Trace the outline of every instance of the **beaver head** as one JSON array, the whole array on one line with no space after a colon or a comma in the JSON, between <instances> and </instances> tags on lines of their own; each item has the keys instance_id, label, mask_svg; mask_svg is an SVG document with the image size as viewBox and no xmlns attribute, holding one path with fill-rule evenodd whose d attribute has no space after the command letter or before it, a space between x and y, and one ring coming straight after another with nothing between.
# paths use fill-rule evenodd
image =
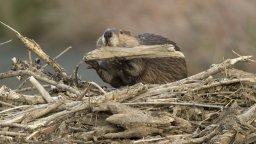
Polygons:
<instances>
[{"instance_id":1,"label":"beaver head","mask_svg":"<svg viewBox=\"0 0 256 144\"><path fill-rule=\"evenodd\" d=\"M138 46L139 44L139 40L128 31L116 29L114 28L110 28L106 29L102 36L97 40L97 47L109 46L114 47L131 47Z\"/></svg>"}]
</instances>

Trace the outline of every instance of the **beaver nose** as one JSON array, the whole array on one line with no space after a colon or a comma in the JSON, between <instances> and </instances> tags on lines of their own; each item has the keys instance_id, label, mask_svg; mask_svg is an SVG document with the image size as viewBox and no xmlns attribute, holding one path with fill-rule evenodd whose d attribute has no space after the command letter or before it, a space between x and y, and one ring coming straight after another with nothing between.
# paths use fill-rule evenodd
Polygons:
<instances>
[{"instance_id":1,"label":"beaver nose","mask_svg":"<svg viewBox=\"0 0 256 144\"><path fill-rule=\"evenodd\" d=\"M104 38L107 40L112 37L112 32L110 31L106 31L104 34Z\"/></svg>"}]
</instances>

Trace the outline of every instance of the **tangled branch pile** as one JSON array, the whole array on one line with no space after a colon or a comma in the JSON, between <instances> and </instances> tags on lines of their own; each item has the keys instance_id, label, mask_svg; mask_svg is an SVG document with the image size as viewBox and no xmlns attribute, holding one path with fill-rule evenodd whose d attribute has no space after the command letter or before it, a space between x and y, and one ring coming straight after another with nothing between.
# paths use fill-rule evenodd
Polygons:
<instances>
[{"instance_id":1,"label":"tangled branch pile","mask_svg":"<svg viewBox=\"0 0 256 144\"><path fill-rule=\"evenodd\" d=\"M4 73L0 73L0 79L12 77L16 77L23 80L19 88L13 90L4 85L0 87L1 121L0 141L5 142L40 142L69 143L185 143L252 143L256 141L256 75L232 68L232 66L241 61L250 61L251 56L242 56L232 59L228 59L221 63L214 65L207 70L179 81L161 85L151 85L137 84L133 86L112 90L102 88L93 82L85 82L78 79L76 71L71 77L67 76L64 69L46 54L42 50L37 43L23 36L16 31L16 34L30 50L34 52L43 60L53 67L56 73L51 73L47 71L38 63L33 64L31 58L28 62L16 59L13 59L12 70ZM26 82L31 83L31 87L22 88Z\"/></svg>"}]
</instances>

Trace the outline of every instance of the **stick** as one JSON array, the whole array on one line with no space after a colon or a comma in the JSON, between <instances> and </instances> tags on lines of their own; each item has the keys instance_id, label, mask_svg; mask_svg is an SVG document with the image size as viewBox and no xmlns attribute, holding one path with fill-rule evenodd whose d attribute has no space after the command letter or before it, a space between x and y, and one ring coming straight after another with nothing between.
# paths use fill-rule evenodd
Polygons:
<instances>
[{"instance_id":1,"label":"stick","mask_svg":"<svg viewBox=\"0 0 256 144\"><path fill-rule=\"evenodd\" d=\"M54 101L50 95L38 81L32 76L29 78L29 80L37 89L43 97L48 103L50 103Z\"/></svg>"},{"instance_id":2,"label":"stick","mask_svg":"<svg viewBox=\"0 0 256 144\"><path fill-rule=\"evenodd\" d=\"M21 92L32 91L36 89L35 87L24 87L26 88L19 89L19 88L12 91L16 92L20 92L19 93ZM41 85L45 88L49 88L52 86L48 85Z\"/></svg>"},{"instance_id":3,"label":"stick","mask_svg":"<svg viewBox=\"0 0 256 144\"><path fill-rule=\"evenodd\" d=\"M157 92L160 89L167 88L180 85L190 81L199 80L206 78L219 72L225 70L223 69L228 68L237 63L241 61L245 61L249 60L252 56L242 56L237 58L232 59L228 59L221 63L212 67L207 70L197 74L181 80L174 82L166 84L165 84L151 88L146 93L142 94L131 101L134 101L143 98L147 96L151 96L153 95L148 93L153 93L154 95L159 94L161 93Z\"/></svg>"},{"instance_id":4,"label":"stick","mask_svg":"<svg viewBox=\"0 0 256 144\"><path fill-rule=\"evenodd\" d=\"M143 46L139 46L131 48L115 47L104 47L97 49L94 50L86 54L83 59L86 61L98 60L116 58L123 58L125 57L126 59L141 58L152 58L167 57L171 57L184 58L185 56L179 51L175 51L174 46L169 44L165 44L167 45L161 45Z\"/></svg>"},{"instance_id":5,"label":"stick","mask_svg":"<svg viewBox=\"0 0 256 144\"><path fill-rule=\"evenodd\" d=\"M41 109L33 111L33 112L26 114L24 122L28 122L43 116L58 108L58 107L64 103L62 102L64 101L60 100L58 101L57 101L53 103L46 108L42 110Z\"/></svg>"},{"instance_id":6,"label":"stick","mask_svg":"<svg viewBox=\"0 0 256 144\"><path fill-rule=\"evenodd\" d=\"M64 54L72 48L70 45L69 47L68 47L63 51L55 57L52 59L55 60L57 59ZM46 67L48 64L44 64L46 65L42 66L42 69Z\"/></svg>"},{"instance_id":7,"label":"stick","mask_svg":"<svg viewBox=\"0 0 256 144\"><path fill-rule=\"evenodd\" d=\"M2 101L0 101L0 104L5 105L9 107L13 107L12 108L16 106L13 105Z\"/></svg>"},{"instance_id":8,"label":"stick","mask_svg":"<svg viewBox=\"0 0 256 144\"><path fill-rule=\"evenodd\" d=\"M0 123L0 126L7 127L14 127L21 128L25 129L30 130L30 129L27 125L15 123Z\"/></svg>"},{"instance_id":9,"label":"stick","mask_svg":"<svg viewBox=\"0 0 256 144\"><path fill-rule=\"evenodd\" d=\"M186 106L201 107L214 108L219 109L223 109L223 106L214 105L206 104L193 103L183 102L180 103L176 102L137 102L135 103L125 103L123 104L132 105L177 105Z\"/></svg>"},{"instance_id":10,"label":"stick","mask_svg":"<svg viewBox=\"0 0 256 144\"><path fill-rule=\"evenodd\" d=\"M220 82L214 82L208 85L204 85L191 90L191 92L193 92L209 88L221 85L225 85L235 83L247 82L256 83L256 78L242 78L240 79L234 79L228 80L224 79L219 81Z\"/></svg>"},{"instance_id":11,"label":"stick","mask_svg":"<svg viewBox=\"0 0 256 144\"><path fill-rule=\"evenodd\" d=\"M255 119L256 117L256 104L255 104L251 106L248 110L241 114L237 116L240 121L245 122L246 122L253 118Z\"/></svg>"},{"instance_id":12,"label":"stick","mask_svg":"<svg viewBox=\"0 0 256 144\"><path fill-rule=\"evenodd\" d=\"M104 92L106 91L102 89L97 83L93 82L89 82L89 83L97 88L104 94L108 93L106 92Z\"/></svg>"},{"instance_id":13,"label":"stick","mask_svg":"<svg viewBox=\"0 0 256 144\"><path fill-rule=\"evenodd\" d=\"M33 40L23 36L17 31L1 21L0 22L0 23L9 29L16 34L16 35L23 43L28 49L34 52L42 59L47 63L52 66L55 71L59 73L60 73L61 76L66 77L67 77L67 75L62 67L46 54L37 43Z\"/></svg>"},{"instance_id":14,"label":"stick","mask_svg":"<svg viewBox=\"0 0 256 144\"><path fill-rule=\"evenodd\" d=\"M71 87L67 85L57 82L56 82L53 80L51 80L45 77L42 77L42 76L35 73L31 71L27 70L20 70L16 71L11 71L4 73L0 73L0 79L12 77L17 76L26 75L33 76L37 79L41 81L43 81L47 83L55 86L59 88L61 88L77 95L80 95L80 91L77 89Z\"/></svg>"},{"instance_id":15,"label":"stick","mask_svg":"<svg viewBox=\"0 0 256 144\"><path fill-rule=\"evenodd\" d=\"M0 47L1 46L8 43L12 42L12 40L10 40L0 43Z\"/></svg>"},{"instance_id":16,"label":"stick","mask_svg":"<svg viewBox=\"0 0 256 144\"><path fill-rule=\"evenodd\" d=\"M27 134L23 133L16 132L4 131L0 131L0 135L4 135L15 136L27 136Z\"/></svg>"}]
</instances>

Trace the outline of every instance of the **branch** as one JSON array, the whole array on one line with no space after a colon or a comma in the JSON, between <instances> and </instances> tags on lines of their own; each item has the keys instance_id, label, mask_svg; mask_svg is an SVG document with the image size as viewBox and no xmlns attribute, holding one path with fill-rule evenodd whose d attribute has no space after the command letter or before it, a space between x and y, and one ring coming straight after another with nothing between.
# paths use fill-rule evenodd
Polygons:
<instances>
[{"instance_id":1,"label":"branch","mask_svg":"<svg viewBox=\"0 0 256 144\"><path fill-rule=\"evenodd\" d=\"M172 57L183 58L185 57L182 52L178 51L175 51L174 46L169 44L165 44L167 45L161 45L143 46L139 46L131 48L115 47L104 47L97 49L94 50L86 54L83 59L85 60L83 61L89 61L96 60L107 59L125 57L126 59L141 58L151 58L168 57Z\"/></svg>"},{"instance_id":2,"label":"branch","mask_svg":"<svg viewBox=\"0 0 256 144\"><path fill-rule=\"evenodd\" d=\"M71 87L67 85L57 82L53 80L51 80L45 77L40 76L42 75L37 74L34 72L27 70L20 70L16 71L11 71L4 73L0 73L0 79L7 78L11 77L18 76L26 75L33 76L37 79L41 81L43 81L47 83L55 86L59 88L61 88L77 95L80 95L80 91L77 89Z\"/></svg>"},{"instance_id":3,"label":"branch","mask_svg":"<svg viewBox=\"0 0 256 144\"><path fill-rule=\"evenodd\" d=\"M29 80L37 89L43 97L48 103L50 103L54 101L52 97L50 95L38 81L32 76L29 78Z\"/></svg>"},{"instance_id":4,"label":"branch","mask_svg":"<svg viewBox=\"0 0 256 144\"><path fill-rule=\"evenodd\" d=\"M17 31L6 24L0 21L0 23L9 29L16 34L16 35L23 43L27 48L35 53L42 59L47 63L52 66L55 71L59 73L60 73L61 76L66 77L67 77L67 75L62 67L46 54L37 43L33 40L23 36Z\"/></svg>"},{"instance_id":5,"label":"branch","mask_svg":"<svg viewBox=\"0 0 256 144\"><path fill-rule=\"evenodd\" d=\"M142 94L134 99L132 100L134 101L143 98L147 96L152 96L153 93L153 95L160 94L159 91L159 90L164 89L168 90L171 87L176 86L187 83L192 81L199 80L206 78L217 73L222 71L227 68L228 68L237 63L241 61L247 61L253 56L243 56L236 58L232 59L228 59L221 63L213 66L207 70L204 71L195 75L189 77L178 81L166 84L165 84L151 88L146 93Z\"/></svg>"}]
</instances>

